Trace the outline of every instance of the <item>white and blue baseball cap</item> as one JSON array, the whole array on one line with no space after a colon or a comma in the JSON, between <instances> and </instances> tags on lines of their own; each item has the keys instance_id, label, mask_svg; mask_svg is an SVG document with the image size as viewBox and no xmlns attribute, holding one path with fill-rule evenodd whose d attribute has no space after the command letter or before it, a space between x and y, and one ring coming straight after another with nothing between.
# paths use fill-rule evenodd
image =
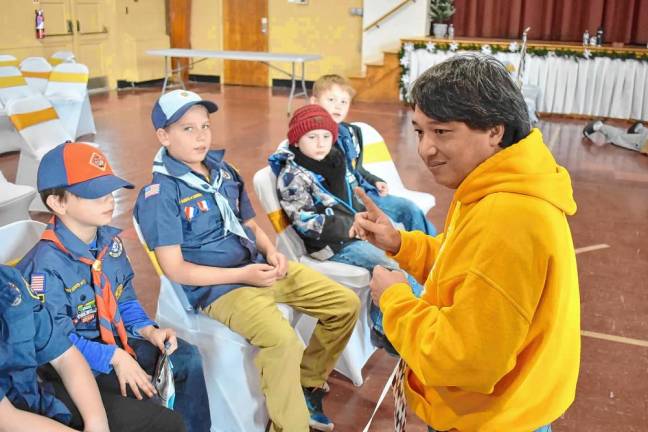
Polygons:
<instances>
[{"instance_id":1,"label":"white and blue baseball cap","mask_svg":"<svg viewBox=\"0 0 648 432\"><path fill-rule=\"evenodd\" d=\"M155 129L164 128L172 124L178 120L193 106L198 104L203 105L210 113L217 112L218 106L213 102L204 100L197 94L193 92L185 90L174 90L161 96L154 105L151 116L153 124Z\"/></svg>"}]
</instances>

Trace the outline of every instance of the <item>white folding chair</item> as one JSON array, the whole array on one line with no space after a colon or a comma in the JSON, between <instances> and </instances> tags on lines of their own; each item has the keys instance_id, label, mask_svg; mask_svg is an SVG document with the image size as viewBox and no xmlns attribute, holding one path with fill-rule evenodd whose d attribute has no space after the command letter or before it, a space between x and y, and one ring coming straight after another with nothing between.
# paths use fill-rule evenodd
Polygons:
<instances>
[{"instance_id":1,"label":"white folding chair","mask_svg":"<svg viewBox=\"0 0 648 432\"><path fill-rule=\"evenodd\" d=\"M16 183L36 187L38 165L44 154L56 146L72 139L63 127L54 109L45 97L40 94L25 98L11 101L6 107L7 113L13 125L23 138L24 143L20 156L16 178ZM35 196L29 210L42 211L47 211L39 196Z\"/></svg>"},{"instance_id":2,"label":"white folding chair","mask_svg":"<svg viewBox=\"0 0 648 432\"><path fill-rule=\"evenodd\" d=\"M27 84L31 89L40 94L44 94L48 83L50 74L52 70L52 67L44 57L26 57L20 64L20 70Z\"/></svg>"},{"instance_id":3,"label":"white folding chair","mask_svg":"<svg viewBox=\"0 0 648 432\"><path fill-rule=\"evenodd\" d=\"M6 106L9 100L30 96L34 93L27 85L25 80L17 67L17 61L14 56L4 55L0 55L0 108L0 147L0 154L19 150L22 144L22 140L13 127L6 114Z\"/></svg>"},{"instance_id":4,"label":"white folding chair","mask_svg":"<svg viewBox=\"0 0 648 432\"><path fill-rule=\"evenodd\" d=\"M10 100L17 99L30 96L34 94L34 91L29 88L26 81L19 70L16 66L0 66L0 101L5 107Z\"/></svg>"},{"instance_id":5,"label":"white folding chair","mask_svg":"<svg viewBox=\"0 0 648 432\"><path fill-rule=\"evenodd\" d=\"M18 61L15 56L6 54L0 54L0 67L4 67L9 66L17 67L18 65Z\"/></svg>"},{"instance_id":6,"label":"white folding chair","mask_svg":"<svg viewBox=\"0 0 648 432\"><path fill-rule=\"evenodd\" d=\"M351 380L354 385L359 386L363 384L362 368L375 351L375 347L371 344L370 335L369 310L370 302L369 284L370 278L369 273L366 269L341 263L329 261L319 261L308 256L303 242L291 225L290 221L283 211L278 200L276 185L276 177L268 166L255 173L253 181L255 191L277 235L277 248L290 259L306 265L356 292L361 300L361 306L359 318L349 341L337 363L335 369ZM296 329L304 341L309 341L317 320L303 313L296 325Z\"/></svg>"},{"instance_id":7,"label":"white folding chair","mask_svg":"<svg viewBox=\"0 0 648 432\"><path fill-rule=\"evenodd\" d=\"M0 244L2 244L2 248L0 248L0 262L6 265L15 266L38 241L46 227L46 224L37 221L29 220L22 220L6 225L0 227Z\"/></svg>"},{"instance_id":8,"label":"white folding chair","mask_svg":"<svg viewBox=\"0 0 648 432\"><path fill-rule=\"evenodd\" d=\"M74 53L70 51L57 51L51 55L48 59L48 61L52 66L56 66L62 63L75 63L76 59Z\"/></svg>"},{"instance_id":9,"label":"white folding chair","mask_svg":"<svg viewBox=\"0 0 648 432\"><path fill-rule=\"evenodd\" d=\"M396 196L406 198L412 201L426 214L431 208L435 206L435 198L432 194L407 189L404 185L383 138L377 130L368 124L360 122L352 123L360 128L363 136L363 166L373 174L383 179L389 186L389 193Z\"/></svg>"},{"instance_id":10,"label":"white folding chair","mask_svg":"<svg viewBox=\"0 0 648 432\"><path fill-rule=\"evenodd\" d=\"M8 181L0 170L0 190L2 190L0 197L0 226L6 225L15 221L26 220L30 219L28 209L31 202L36 194L36 190L32 187L24 185L17 185Z\"/></svg>"},{"instance_id":11,"label":"white folding chair","mask_svg":"<svg viewBox=\"0 0 648 432\"><path fill-rule=\"evenodd\" d=\"M189 302L181 286L167 278L162 271L155 255L147 246L141 233L137 219L133 218L133 223L139 239L160 279L160 289L156 319L160 325L175 328L178 336L197 346L202 356L212 420L212 432L264 432L268 419L264 396L261 391L259 373L254 364L254 358L258 350L239 335L220 322L195 311ZM279 308L289 322L293 317L293 309L280 303Z\"/></svg>"},{"instance_id":12,"label":"white folding chair","mask_svg":"<svg viewBox=\"0 0 648 432\"><path fill-rule=\"evenodd\" d=\"M44 95L49 99L70 136L76 139L82 110L87 94L87 85L89 74L88 68L85 65L77 63L62 63L54 67L50 75L48 84Z\"/></svg>"}]
</instances>

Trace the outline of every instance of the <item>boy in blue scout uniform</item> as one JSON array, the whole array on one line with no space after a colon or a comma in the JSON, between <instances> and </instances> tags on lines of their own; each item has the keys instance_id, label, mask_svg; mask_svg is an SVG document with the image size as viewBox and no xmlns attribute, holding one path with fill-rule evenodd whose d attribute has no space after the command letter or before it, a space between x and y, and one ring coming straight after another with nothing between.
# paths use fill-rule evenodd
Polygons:
<instances>
[{"instance_id":1,"label":"boy in blue scout uniform","mask_svg":"<svg viewBox=\"0 0 648 432\"><path fill-rule=\"evenodd\" d=\"M345 155L348 169L355 175L359 184L371 198L393 221L403 224L406 231L421 231L429 235L436 235L437 231L433 224L427 220L421 209L412 201L408 199L389 194L388 184L382 179L366 170L363 166L363 136L360 127L344 122L349 111L351 102L355 92L346 78L335 74L320 76L313 85L313 94L310 99L310 103L322 106L333 118L338 125L338 138L336 142L337 146Z\"/></svg>"},{"instance_id":2,"label":"boy in blue scout uniform","mask_svg":"<svg viewBox=\"0 0 648 432\"><path fill-rule=\"evenodd\" d=\"M98 148L84 143L66 143L55 147L43 157L38 171L37 186L43 200L54 214L39 242L16 266L31 283L33 289L54 312L56 323L85 357L96 376L100 390L124 396L132 393L137 399L152 398L155 391L150 379L161 351L169 350L174 368L176 391L175 408L183 417L189 431L209 431L211 422L200 354L194 346L176 338L174 329L159 329L142 308L135 295L132 283L134 275L119 235L120 230L110 226L115 203L112 193L119 188L134 188L131 184L114 175L108 161Z\"/></svg>"},{"instance_id":3,"label":"boy in blue scout uniform","mask_svg":"<svg viewBox=\"0 0 648 432\"><path fill-rule=\"evenodd\" d=\"M52 389L38 383L37 368L49 362L61 376L78 411L76 425L82 420L86 431L108 431L108 420L96 385L91 372L82 356L63 333L56 327L48 309L40 303L18 271L8 266L0 265L0 430L14 432L44 430L55 432L74 430L64 425L74 426L71 412L65 404L56 398Z\"/></svg>"},{"instance_id":4,"label":"boy in blue scout uniform","mask_svg":"<svg viewBox=\"0 0 648 432\"><path fill-rule=\"evenodd\" d=\"M134 211L146 243L155 253L162 269L169 278L182 284L189 300L195 309L223 323L259 348L255 361L259 372L273 431L302 432L311 427L324 431L333 430L333 424L322 411L323 386L351 334L357 319L359 300L356 294L303 265L288 261L275 247L254 220L255 214L238 172L223 160L224 150L209 151L212 140L208 114L217 111L217 106L192 92L177 90L163 95L154 106L152 118L161 147L154 160L152 183L140 190ZM285 303L319 319L306 351L290 325L277 308L275 303Z\"/></svg>"}]
</instances>

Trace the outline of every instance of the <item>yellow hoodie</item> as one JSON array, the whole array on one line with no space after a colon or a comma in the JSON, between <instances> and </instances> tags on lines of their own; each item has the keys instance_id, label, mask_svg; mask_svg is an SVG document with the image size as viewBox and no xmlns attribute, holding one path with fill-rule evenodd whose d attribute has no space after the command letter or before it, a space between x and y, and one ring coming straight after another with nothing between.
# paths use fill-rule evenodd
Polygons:
<instances>
[{"instance_id":1,"label":"yellow hoodie","mask_svg":"<svg viewBox=\"0 0 648 432\"><path fill-rule=\"evenodd\" d=\"M535 129L526 138L490 157L466 177L455 193L444 232L436 237L429 237L420 232L401 232L401 249L394 257L404 269L426 286L421 299L415 298L407 284L396 284L386 290L380 300L386 334L408 365L406 385L408 404L419 417L439 431L530 432L557 419L574 400L580 357L580 310L576 261L571 234L566 217L576 212L569 173L558 165L544 144L539 130Z\"/></svg>"}]
</instances>

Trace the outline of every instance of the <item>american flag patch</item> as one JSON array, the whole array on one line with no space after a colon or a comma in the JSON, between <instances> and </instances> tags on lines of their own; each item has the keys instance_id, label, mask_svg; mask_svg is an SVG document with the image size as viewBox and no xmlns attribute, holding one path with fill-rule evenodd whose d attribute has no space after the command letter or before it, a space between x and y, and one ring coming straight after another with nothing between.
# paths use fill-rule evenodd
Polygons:
<instances>
[{"instance_id":1,"label":"american flag patch","mask_svg":"<svg viewBox=\"0 0 648 432\"><path fill-rule=\"evenodd\" d=\"M45 294L45 275L42 273L33 273L31 276L30 286L33 293L38 294Z\"/></svg>"},{"instance_id":2,"label":"american flag patch","mask_svg":"<svg viewBox=\"0 0 648 432\"><path fill-rule=\"evenodd\" d=\"M184 210L185 218L189 221L191 221L194 217L196 213L196 211L195 207L191 206L188 206L184 208Z\"/></svg>"},{"instance_id":3,"label":"american flag patch","mask_svg":"<svg viewBox=\"0 0 648 432\"><path fill-rule=\"evenodd\" d=\"M206 200L201 200L197 202L197 205L201 212L206 212L209 210L209 206Z\"/></svg>"},{"instance_id":4,"label":"american flag patch","mask_svg":"<svg viewBox=\"0 0 648 432\"><path fill-rule=\"evenodd\" d=\"M152 196L159 194L160 190L160 185L158 184L151 184L145 188L144 195L145 199L147 199Z\"/></svg>"}]
</instances>

